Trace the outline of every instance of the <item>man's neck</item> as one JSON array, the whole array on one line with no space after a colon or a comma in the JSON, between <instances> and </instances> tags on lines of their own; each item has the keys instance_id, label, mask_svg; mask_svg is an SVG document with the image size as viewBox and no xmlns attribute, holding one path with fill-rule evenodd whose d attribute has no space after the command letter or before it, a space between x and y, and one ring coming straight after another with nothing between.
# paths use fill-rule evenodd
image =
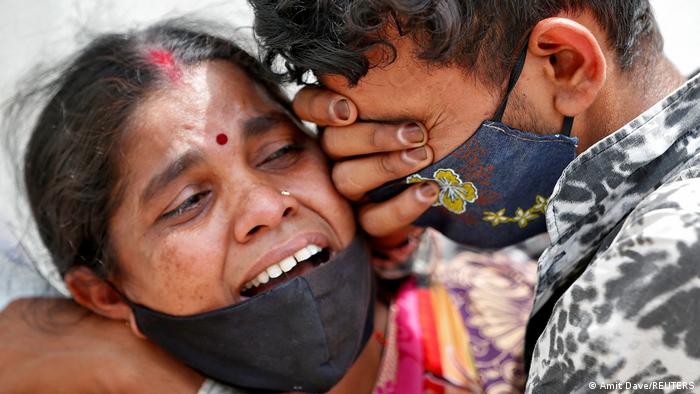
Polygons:
<instances>
[{"instance_id":1,"label":"man's neck","mask_svg":"<svg viewBox=\"0 0 700 394\"><path fill-rule=\"evenodd\" d=\"M583 117L578 117L577 121L584 122L584 133L577 135L580 139L579 152L586 150L595 143L618 130L674 91L687 80L666 57L660 56L656 61L639 71L630 71L613 73L617 76L609 81L599 97Z\"/></svg>"}]
</instances>

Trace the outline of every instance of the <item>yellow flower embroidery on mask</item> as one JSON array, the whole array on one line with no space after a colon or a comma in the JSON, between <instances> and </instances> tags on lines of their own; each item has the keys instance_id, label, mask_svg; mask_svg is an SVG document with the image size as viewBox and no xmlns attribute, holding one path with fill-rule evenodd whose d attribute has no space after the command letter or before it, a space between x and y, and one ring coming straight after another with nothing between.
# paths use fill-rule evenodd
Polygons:
<instances>
[{"instance_id":1,"label":"yellow flower embroidery on mask","mask_svg":"<svg viewBox=\"0 0 700 394\"><path fill-rule=\"evenodd\" d=\"M506 223L517 223L520 228L525 228L532 221L539 218L538 212L544 214L548 200L544 197L538 194L535 198L535 203L531 208L524 210L521 208L517 208L514 217L509 217L505 215L505 209L502 209L496 212L489 212L491 211L484 212L483 220L489 222L494 226Z\"/></svg>"},{"instance_id":2,"label":"yellow flower embroidery on mask","mask_svg":"<svg viewBox=\"0 0 700 394\"><path fill-rule=\"evenodd\" d=\"M547 198L544 197L540 195L536 195L536 201L535 205L531 208L530 209L531 212L536 213L545 213L545 211L547 203Z\"/></svg>"},{"instance_id":3,"label":"yellow flower embroidery on mask","mask_svg":"<svg viewBox=\"0 0 700 394\"><path fill-rule=\"evenodd\" d=\"M420 176L419 174L415 174L408 177L407 176L406 183L411 184L423 182L429 180Z\"/></svg>"},{"instance_id":4,"label":"yellow flower embroidery on mask","mask_svg":"<svg viewBox=\"0 0 700 394\"><path fill-rule=\"evenodd\" d=\"M439 200L441 205L450 211L454 213L460 214L466 211L467 203L474 203L478 197L477 189L472 182L462 182L459 175L453 169L439 169L434 174L435 179L438 183L440 187Z\"/></svg>"},{"instance_id":5,"label":"yellow flower embroidery on mask","mask_svg":"<svg viewBox=\"0 0 700 394\"><path fill-rule=\"evenodd\" d=\"M511 221L510 217L505 216L505 208L495 212L485 212L483 220L491 223L494 227L498 225L503 223L507 223Z\"/></svg>"},{"instance_id":6,"label":"yellow flower embroidery on mask","mask_svg":"<svg viewBox=\"0 0 700 394\"><path fill-rule=\"evenodd\" d=\"M474 203L478 197L478 190L472 182L463 182L458 174L453 169L439 169L434 172L433 178L424 178L417 174L412 175L406 178L406 183L410 184L428 181L433 181L437 183L440 188L438 199L432 206L443 206L452 213L461 214L465 212L468 203Z\"/></svg>"},{"instance_id":7,"label":"yellow flower embroidery on mask","mask_svg":"<svg viewBox=\"0 0 700 394\"><path fill-rule=\"evenodd\" d=\"M528 210L524 210L520 208L517 208L515 216L512 221L518 223L519 227L524 228L528 226L529 221L537 219L540 216Z\"/></svg>"}]
</instances>

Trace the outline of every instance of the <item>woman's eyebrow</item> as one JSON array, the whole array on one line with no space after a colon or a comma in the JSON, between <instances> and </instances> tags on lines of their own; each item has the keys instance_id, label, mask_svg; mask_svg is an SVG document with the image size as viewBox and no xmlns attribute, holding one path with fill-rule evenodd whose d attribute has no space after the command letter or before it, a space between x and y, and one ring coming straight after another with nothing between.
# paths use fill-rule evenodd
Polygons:
<instances>
[{"instance_id":1,"label":"woman's eyebrow","mask_svg":"<svg viewBox=\"0 0 700 394\"><path fill-rule=\"evenodd\" d=\"M287 123L291 122L288 115L282 112L274 111L262 114L246 119L243 123L243 136L245 140L263 134L272 129L281 123Z\"/></svg>"},{"instance_id":2,"label":"woman's eyebrow","mask_svg":"<svg viewBox=\"0 0 700 394\"><path fill-rule=\"evenodd\" d=\"M149 200L160 190L179 177L183 173L192 167L202 162L204 158L200 151L195 149L190 149L169 164L160 172L151 178L147 185L142 192L140 200L142 205Z\"/></svg>"}]
</instances>

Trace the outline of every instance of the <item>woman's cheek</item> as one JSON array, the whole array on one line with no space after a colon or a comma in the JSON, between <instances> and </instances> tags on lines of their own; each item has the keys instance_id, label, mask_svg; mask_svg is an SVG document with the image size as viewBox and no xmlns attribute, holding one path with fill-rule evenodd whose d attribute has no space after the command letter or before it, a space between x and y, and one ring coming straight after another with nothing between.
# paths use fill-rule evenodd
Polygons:
<instances>
[{"instance_id":1,"label":"woman's cheek","mask_svg":"<svg viewBox=\"0 0 700 394\"><path fill-rule=\"evenodd\" d=\"M310 153L293 174L286 177L285 181L292 180L296 183L290 186L290 190L296 190L303 195L306 203L327 221L339 237L343 245L348 245L352 240L356 231L356 225L351 205L336 189L332 182L329 162L319 148Z\"/></svg>"},{"instance_id":2,"label":"woman's cheek","mask_svg":"<svg viewBox=\"0 0 700 394\"><path fill-rule=\"evenodd\" d=\"M323 188L317 188L316 198L323 205L319 205L319 209L323 209L328 221L338 234L343 244L346 245L350 243L356 232L356 223L350 202L343 197L336 189L329 176L325 176L318 180L318 185L323 185Z\"/></svg>"},{"instance_id":3,"label":"woman's cheek","mask_svg":"<svg viewBox=\"0 0 700 394\"><path fill-rule=\"evenodd\" d=\"M164 311L176 314L191 314L215 308L223 305L230 300L226 299L222 280L219 274L222 270L226 245L217 240L215 236L204 231L181 234L171 234L161 245L160 251L153 255L156 268L153 276L151 285L159 290L160 300L153 300L157 302L171 300Z\"/></svg>"}]
</instances>

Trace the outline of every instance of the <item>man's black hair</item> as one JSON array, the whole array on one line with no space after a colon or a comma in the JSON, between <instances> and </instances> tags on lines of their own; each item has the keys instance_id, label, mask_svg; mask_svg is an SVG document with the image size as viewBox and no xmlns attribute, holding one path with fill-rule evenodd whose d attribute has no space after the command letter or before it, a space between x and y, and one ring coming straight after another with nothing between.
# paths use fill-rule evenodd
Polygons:
<instances>
[{"instance_id":1,"label":"man's black hair","mask_svg":"<svg viewBox=\"0 0 700 394\"><path fill-rule=\"evenodd\" d=\"M524 44L530 31L540 20L554 16L563 11L575 14L590 12L607 34L609 46L616 51L618 64L622 70L631 70L639 59L662 51L662 42L649 0L249 0L255 12L255 33L264 48L265 63L271 68L280 56L285 60L286 71L281 74L288 80L301 82L308 71L314 72L317 76L329 74L342 75L354 86L372 66L362 52L375 45L384 45L394 54L394 47L381 35L388 23L396 27L400 34L411 36L419 45L418 57L432 64L441 65L455 64L473 72L485 82L500 84L514 63L517 49Z\"/></svg>"}]
</instances>

